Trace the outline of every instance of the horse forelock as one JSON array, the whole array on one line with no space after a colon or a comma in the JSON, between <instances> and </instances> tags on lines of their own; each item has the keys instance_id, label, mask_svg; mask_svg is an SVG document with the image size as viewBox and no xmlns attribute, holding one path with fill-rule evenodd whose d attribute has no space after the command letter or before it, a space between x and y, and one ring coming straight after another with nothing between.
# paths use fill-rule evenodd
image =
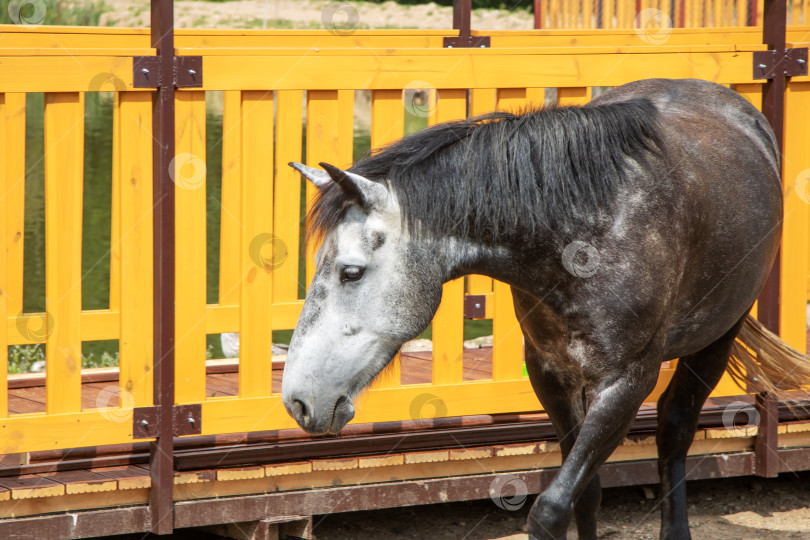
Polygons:
<instances>
[{"instance_id":1,"label":"horse forelock","mask_svg":"<svg viewBox=\"0 0 810 540\"><path fill-rule=\"evenodd\" d=\"M569 226L585 217L605 212L612 206L619 188L638 167L654 175L651 159L662 156L662 144L657 109L648 99L634 99L623 102L585 107L548 107L517 114L498 112L464 120L440 124L403 138L355 163L350 171L391 188L400 206L403 224L412 236L453 236L497 243L509 236L527 237L544 229ZM351 203L337 186L330 185L319 192L310 211L308 238L321 236L339 225Z\"/></svg>"}]
</instances>

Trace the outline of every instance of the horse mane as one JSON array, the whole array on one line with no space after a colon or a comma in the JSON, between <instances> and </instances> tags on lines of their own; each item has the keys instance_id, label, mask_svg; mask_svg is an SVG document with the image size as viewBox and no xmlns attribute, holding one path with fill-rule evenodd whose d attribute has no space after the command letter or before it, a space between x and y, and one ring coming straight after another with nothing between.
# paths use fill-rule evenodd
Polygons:
<instances>
[{"instance_id":1,"label":"horse mane","mask_svg":"<svg viewBox=\"0 0 810 540\"><path fill-rule=\"evenodd\" d=\"M401 207L403 222L410 234L433 237L454 236L490 243L504 240L506 236L527 238L543 229L569 226L579 220L610 209L620 187L638 168L650 171L650 156L661 156L661 140L657 109L648 99L634 99L616 103L579 107L547 107L519 114L496 112L468 119L440 124L405 137L356 162L350 170L393 190ZM319 193L311 208L309 236L319 237L339 225L349 204L338 185L330 184Z\"/></svg>"}]
</instances>

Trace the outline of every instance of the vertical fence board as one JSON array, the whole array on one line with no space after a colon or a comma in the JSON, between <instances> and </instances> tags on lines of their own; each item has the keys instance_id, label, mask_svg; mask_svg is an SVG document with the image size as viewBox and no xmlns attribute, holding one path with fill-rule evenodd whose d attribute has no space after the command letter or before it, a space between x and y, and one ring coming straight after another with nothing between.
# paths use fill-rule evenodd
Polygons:
<instances>
[{"instance_id":1,"label":"vertical fence board","mask_svg":"<svg viewBox=\"0 0 810 540\"><path fill-rule=\"evenodd\" d=\"M121 131L120 104L120 92L115 92L113 96L113 111L112 164L111 179L112 183L111 196L110 262L109 307L111 311L120 311L121 289L121 260L120 243L114 239L121 239L121 217L119 213L121 209L121 165L122 153L126 153L129 149L124 150L121 144L120 135Z\"/></svg>"},{"instance_id":2,"label":"vertical fence board","mask_svg":"<svg viewBox=\"0 0 810 540\"><path fill-rule=\"evenodd\" d=\"M557 103L560 106L579 106L587 104L591 99L592 92L590 87L563 87L558 88Z\"/></svg>"},{"instance_id":3,"label":"vertical fence board","mask_svg":"<svg viewBox=\"0 0 810 540\"><path fill-rule=\"evenodd\" d=\"M120 285L116 302L120 304L120 406L149 406L153 404L152 358L153 354L153 317L152 294L153 281L152 150L152 95L141 92L120 92L116 103L118 120L114 134L114 144L124 149L117 163L120 168L116 176L120 179L118 215L120 219L117 229L121 235L112 237L120 255Z\"/></svg>"},{"instance_id":4,"label":"vertical fence board","mask_svg":"<svg viewBox=\"0 0 810 540\"><path fill-rule=\"evenodd\" d=\"M271 301L273 274L272 260L274 245L272 234L273 226L273 135L274 110L273 94L269 91L244 91L242 95L242 137L241 230L240 331L239 397L258 397L271 394L272 376L272 363Z\"/></svg>"},{"instance_id":5,"label":"vertical fence board","mask_svg":"<svg viewBox=\"0 0 810 540\"><path fill-rule=\"evenodd\" d=\"M494 281L493 343L493 380L519 379L522 375L523 365L523 335L516 317L510 286L499 281Z\"/></svg>"},{"instance_id":6,"label":"vertical fence board","mask_svg":"<svg viewBox=\"0 0 810 540\"><path fill-rule=\"evenodd\" d=\"M7 148L7 132L8 118L5 94L0 94L0 185L3 189L3 196L0 200L0 209L4 216L14 213L20 213L20 209L14 209L10 206L5 189L10 185L5 165L9 159ZM0 216L0 238L4 244L0 248L0 321L8 321L8 260L6 247L10 239L7 235L7 218ZM0 418L8 417L8 387L7 383L8 369L8 333L6 328L0 328Z\"/></svg>"},{"instance_id":7,"label":"vertical fence board","mask_svg":"<svg viewBox=\"0 0 810 540\"><path fill-rule=\"evenodd\" d=\"M318 168L321 161L343 168L350 166L352 159L353 131L353 90L320 90L307 92L307 122L306 161L309 166ZM308 285L315 273L314 254L318 246L310 245L307 252L306 276ZM309 208L315 194L315 188L308 181L306 190L307 196L307 208Z\"/></svg>"},{"instance_id":8,"label":"vertical fence board","mask_svg":"<svg viewBox=\"0 0 810 540\"><path fill-rule=\"evenodd\" d=\"M239 302L240 262L241 206L241 91L224 91L223 96L222 157L220 213L221 217L220 227L219 290L219 301L221 305L236 306ZM237 322L233 320L233 329L237 326Z\"/></svg>"},{"instance_id":9,"label":"vertical fence board","mask_svg":"<svg viewBox=\"0 0 810 540\"><path fill-rule=\"evenodd\" d=\"M463 312L464 278L459 278L444 284L442 300L433 320L432 327L433 348L432 359L432 380L434 384L444 384L461 382L463 377L463 343L464 325ZM433 111L428 121L433 124L465 118L467 107L465 90L454 90L444 89L438 91L439 99L436 107L430 107Z\"/></svg>"},{"instance_id":10,"label":"vertical fence board","mask_svg":"<svg viewBox=\"0 0 810 540\"><path fill-rule=\"evenodd\" d=\"M75 412L81 409L81 336L80 331L81 299L81 265L84 126L84 95L79 93L47 93L45 97L45 171L46 287L46 408L48 414Z\"/></svg>"},{"instance_id":11,"label":"vertical fence board","mask_svg":"<svg viewBox=\"0 0 810 540\"><path fill-rule=\"evenodd\" d=\"M204 92L194 91L176 93L175 104L176 138L176 154L174 159L175 205L176 270L175 279L176 308L175 325L175 400L180 403L197 402L205 397L205 373L206 335L205 325L206 307L206 193L205 170L206 144L205 136L206 116Z\"/></svg>"},{"instance_id":12,"label":"vertical fence board","mask_svg":"<svg viewBox=\"0 0 810 540\"><path fill-rule=\"evenodd\" d=\"M3 145L6 157L0 163L5 175L5 181L2 185L4 189L4 198L7 210L5 217L6 235L3 239L5 243L7 271L6 294L6 309L10 315L20 315L23 310L23 276L24 240L25 159L26 95L22 93L4 93L3 112L0 119L4 126L5 138Z\"/></svg>"},{"instance_id":13,"label":"vertical fence board","mask_svg":"<svg viewBox=\"0 0 810 540\"><path fill-rule=\"evenodd\" d=\"M807 188L807 171L810 167L810 156L807 151L810 143L807 120L810 116L810 83L789 82L785 97L785 121L783 174L785 219L783 224L780 300L780 335L790 345L804 353L806 346L806 320L804 316L807 302L806 294L808 270L807 247L810 241L810 192ZM803 189L801 194L796 188Z\"/></svg>"},{"instance_id":14,"label":"vertical fence board","mask_svg":"<svg viewBox=\"0 0 810 540\"><path fill-rule=\"evenodd\" d=\"M404 133L404 120L405 110L402 98L402 92L398 90L377 90L372 92L371 143L372 150L379 148L402 137ZM399 352L380 377L376 386L382 388L398 387L401 383L401 358Z\"/></svg>"},{"instance_id":15,"label":"vertical fence board","mask_svg":"<svg viewBox=\"0 0 810 540\"><path fill-rule=\"evenodd\" d=\"M510 112L517 113L521 112L525 108L527 92L525 88L505 88L497 90L497 109Z\"/></svg>"},{"instance_id":16,"label":"vertical fence board","mask_svg":"<svg viewBox=\"0 0 810 540\"><path fill-rule=\"evenodd\" d=\"M298 298L299 266L299 245L301 178L299 173L287 165L291 162L300 162L302 158L302 114L303 92L294 90L276 91L276 123L278 136L276 140L276 165L274 227L275 249L274 254L273 303L295 302Z\"/></svg>"}]
</instances>

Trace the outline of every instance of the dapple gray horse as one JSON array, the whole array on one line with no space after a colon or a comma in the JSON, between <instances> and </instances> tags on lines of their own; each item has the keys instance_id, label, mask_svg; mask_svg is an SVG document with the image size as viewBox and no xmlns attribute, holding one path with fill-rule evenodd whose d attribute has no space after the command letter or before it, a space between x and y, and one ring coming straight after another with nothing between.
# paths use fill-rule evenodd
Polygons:
<instances>
[{"instance_id":1,"label":"dapple gray horse","mask_svg":"<svg viewBox=\"0 0 810 540\"><path fill-rule=\"evenodd\" d=\"M291 163L320 190L310 215L311 234L324 239L316 257L317 268L289 348L282 384L283 402L292 416L310 434L338 433L354 414L352 399L388 365L402 344L426 329L440 302L444 282L473 272L509 283L525 340L525 360L533 388L557 431L565 459L552 483L537 498L529 516L529 533L535 539L562 539L573 516L581 539L596 539L596 513L602 496L597 470L626 434L642 402L654 388L662 361L680 358L675 375L658 404L658 447L663 500L662 539L689 539L685 487L685 460L703 403L730 363L744 367L758 384L797 385L809 372L805 360L797 360L781 372L795 371L775 382L742 355L731 355L737 334L758 324L746 316L765 281L780 243L782 212L779 153L765 117L729 88L698 80L644 80L613 89L583 107L548 108L519 115L500 113L435 126L398 141L344 171L322 162L322 170Z\"/></svg>"}]
</instances>

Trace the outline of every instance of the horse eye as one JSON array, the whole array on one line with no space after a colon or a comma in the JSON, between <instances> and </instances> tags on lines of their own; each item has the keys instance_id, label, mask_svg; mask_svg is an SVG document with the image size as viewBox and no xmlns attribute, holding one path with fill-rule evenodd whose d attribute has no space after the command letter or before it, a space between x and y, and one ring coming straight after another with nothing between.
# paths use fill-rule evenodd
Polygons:
<instances>
[{"instance_id":1,"label":"horse eye","mask_svg":"<svg viewBox=\"0 0 810 540\"><path fill-rule=\"evenodd\" d=\"M352 266L343 269L341 275L341 282L353 281L357 281L362 277L364 272L364 268Z\"/></svg>"}]
</instances>

